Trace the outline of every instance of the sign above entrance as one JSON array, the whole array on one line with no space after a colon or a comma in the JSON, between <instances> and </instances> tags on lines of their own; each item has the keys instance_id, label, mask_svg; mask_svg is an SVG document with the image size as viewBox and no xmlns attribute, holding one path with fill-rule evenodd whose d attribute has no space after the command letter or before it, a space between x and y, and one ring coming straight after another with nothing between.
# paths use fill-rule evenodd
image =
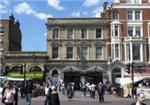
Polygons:
<instances>
[{"instance_id":1,"label":"sign above entrance","mask_svg":"<svg viewBox=\"0 0 150 105\"><path fill-rule=\"evenodd\" d=\"M139 75L137 74L144 75L150 75L150 68L136 68L134 69L133 69L135 76L136 74Z\"/></svg>"}]
</instances>

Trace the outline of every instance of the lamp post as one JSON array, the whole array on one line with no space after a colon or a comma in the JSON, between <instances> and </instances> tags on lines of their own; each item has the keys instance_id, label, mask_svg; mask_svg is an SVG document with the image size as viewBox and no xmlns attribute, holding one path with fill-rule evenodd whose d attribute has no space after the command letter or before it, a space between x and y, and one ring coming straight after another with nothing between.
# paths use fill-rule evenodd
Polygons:
<instances>
[{"instance_id":1,"label":"lamp post","mask_svg":"<svg viewBox=\"0 0 150 105\"><path fill-rule=\"evenodd\" d=\"M24 72L24 87L26 87L26 64L25 62L23 70Z\"/></svg>"},{"instance_id":2,"label":"lamp post","mask_svg":"<svg viewBox=\"0 0 150 105\"><path fill-rule=\"evenodd\" d=\"M134 94L134 62L132 62L131 65L131 74L132 86L132 97Z\"/></svg>"}]
</instances>

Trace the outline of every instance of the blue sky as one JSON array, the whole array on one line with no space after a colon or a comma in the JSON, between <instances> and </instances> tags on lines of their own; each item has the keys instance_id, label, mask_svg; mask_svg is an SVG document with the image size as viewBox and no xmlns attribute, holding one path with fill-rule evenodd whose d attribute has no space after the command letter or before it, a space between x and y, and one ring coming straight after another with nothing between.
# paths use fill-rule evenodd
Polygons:
<instances>
[{"instance_id":1,"label":"blue sky","mask_svg":"<svg viewBox=\"0 0 150 105\"><path fill-rule=\"evenodd\" d=\"M47 16L48 17L58 18L73 17L95 17L97 12L99 12L102 10L102 6L105 1L106 1L110 4L111 4L113 0L0 0L0 19L8 19L9 15L13 14L16 19L20 21L21 26L20 26L22 34L22 50L25 51L46 51L47 47L46 36L47 30L45 25Z\"/></svg>"}]
</instances>

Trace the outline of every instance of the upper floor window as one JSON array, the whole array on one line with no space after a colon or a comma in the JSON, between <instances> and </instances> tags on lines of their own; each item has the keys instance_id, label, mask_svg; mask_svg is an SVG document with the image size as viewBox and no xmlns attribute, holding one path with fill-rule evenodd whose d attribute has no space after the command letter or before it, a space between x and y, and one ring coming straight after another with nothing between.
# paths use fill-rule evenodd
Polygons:
<instances>
[{"instance_id":1,"label":"upper floor window","mask_svg":"<svg viewBox=\"0 0 150 105\"><path fill-rule=\"evenodd\" d=\"M141 17L141 11L139 10L128 10L127 13L128 18L127 16L128 20L141 20L142 15Z\"/></svg>"},{"instance_id":2,"label":"upper floor window","mask_svg":"<svg viewBox=\"0 0 150 105\"><path fill-rule=\"evenodd\" d=\"M73 39L73 28L68 28L67 31L67 39Z\"/></svg>"},{"instance_id":3,"label":"upper floor window","mask_svg":"<svg viewBox=\"0 0 150 105\"><path fill-rule=\"evenodd\" d=\"M86 39L87 39L87 29L83 28L85 29L81 29L81 38Z\"/></svg>"},{"instance_id":4,"label":"upper floor window","mask_svg":"<svg viewBox=\"0 0 150 105\"><path fill-rule=\"evenodd\" d=\"M59 29L58 28L54 28L53 31L53 39L58 39L59 35Z\"/></svg>"},{"instance_id":5,"label":"upper floor window","mask_svg":"<svg viewBox=\"0 0 150 105\"><path fill-rule=\"evenodd\" d=\"M113 21L114 20L115 20L119 19L119 15L118 11L114 11L112 14Z\"/></svg>"},{"instance_id":6,"label":"upper floor window","mask_svg":"<svg viewBox=\"0 0 150 105\"><path fill-rule=\"evenodd\" d=\"M72 59L73 57L73 47L67 47L67 59Z\"/></svg>"},{"instance_id":7,"label":"upper floor window","mask_svg":"<svg viewBox=\"0 0 150 105\"><path fill-rule=\"evenodd\" d=\"M52 58L55 59L59 57L59 48L57 47L52 47Z\"/></svg>"},{"instance_id":8,"label":"upper floor window","mask_svg":"<svg viewBox=\"0 0 150 105\"><path fill-rule=\"evenodd\" d=\"M119 29L120 25L113 25L112 28L112 36L117 37L119 37L119 33L120 27Z\"/></svg>"},{"instance_id":9,"label":"upper floor window","mask_svg":"<svg viewBox=\"0 0 150 105\"><path fill-rule=\"evenodd\" d=\"M133 55L132 53L133 57L133 60L140 60L140 53L141 55L140 50L140 46L141 48L140 43L133 43L132 46L132 51Z\"/></svg>"},{"instance_id":10,"label":"upper floor window","mask_svg":"<svg viewBox=\"0 0 150 105\"><path fill-rule=\"evenodd\" d=\"M102 57L102 47L96 47L96 59L100 60L104 59Z\"/></svg>"},{"instance_id":11,"label":"upper floor window","mask_svg":"<svg viewBox=\"0 0 150 105\"><path fill-rule=\"evenodd\" d=\"M141 11L137 10L135 12L135 20L140 20L140 12Z\"/></svg>"},{"instance_id":12,"label":"upper floor window","mask_svg":"<svg viewBox=\"0 0 150 105\"><path fill-rule=\"evenodd\" d=\"M102 38L101 28L96 28L96 38Z\"/></svg>"},{"instance_id":13,"label":"upper floor window","mask_svg":"<svg viewBox=\"0 0 150 105\"><path fill-rule=\"evenodd\" d=\"M87 49L88 51L87 47L82 47L81 50L81 59L82 59L86 60L87 58L88 53Z\"/></svg>"},{"instance_id":14,"label":"upper floor window","mask_svg":"<svg viewBox=\"0 0 150 105\"><path fill-rule=\"evenodd\" d=\"M132 20L133 18L133 11L129 10L131 11L128 11L128 20Z\"/></svg>"},{"instance_id":15,"label":"upper floor window","mask_svg":"<svg viewBox=\"0 0 150 105\"><path fill-rule=\"evenodd\" d=\"M119 57L119 44L112 44L112 58L114 59L118 59Z\"/></svg>"},{"instance_id":16,"label":"upper floor window","mask_svg":"<svg viewBox=\"0 0 150 105\"><path fill-rule=\"evenodd\" d=\"M137 4L141 3L141 0L126 0L126 3L131 4Z\"/></svg>"},{"instance_id":17,"label":"upper floor window","mask_svg":"<svg viewBox=\"0 0 150 105\"><path fill-rule=\"evenodd\" d=\"M128 29L128 35L131 36L141 36L141 26L129 26Z\"/></svg>"}]
</instances>

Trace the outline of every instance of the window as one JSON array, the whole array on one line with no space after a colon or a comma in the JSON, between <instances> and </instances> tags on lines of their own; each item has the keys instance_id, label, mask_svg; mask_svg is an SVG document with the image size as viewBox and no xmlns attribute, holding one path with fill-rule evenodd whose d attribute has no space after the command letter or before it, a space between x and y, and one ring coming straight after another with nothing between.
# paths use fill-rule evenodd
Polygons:
<instances>
[{"instance_id":1,"label":"window","mask_svg":"<svg viewBox=\"0 0 150 105\"><path fill-rule=\"evenodd\" d=\"M58 47L52 47L52 57L53 59L58 58L58 49L59 51Z\"/></svg>"},{"instance_id":2,"label":"window","mask_svg":"<svg viewBox=\"0 0 150 105\"><path fill-rule=\"evenodd\" d=\"M126 3L131 4L132 3L133 4L137 4L141 3L141 0L126 0Z\"/></svg>"},{"instance_id":3,"label":"window","mask_svg":"<svg viewBox=\"0 0 150 105\"><path fill-rule=\"evenodd\" d=\"M135 35L141 36L141 28L142 27L139 26L135 27Z\"/></svg>"},{"instance_id":4,"label":"window","mask_svg":"<svg viewBox=\"0 0 150 105\"><path fill-rule=\"evenodd\" d=\"M140 43L133 43L132 46L133 59L134 60L140 60Z\"/></svg>"},{"instance_id":5,"label":"window","mask_svg":"<svg viewBox=\"0 0 150 105\"><path fill-rule=\"evenodd\" d=\"M128 20L133 20L133 11L129 10L131 11L128 11Z\"/></svg>"},{"instance_id":6,"label":"window","mask_svg":"<svg viewBox=\"0 0 150 105\"><path fill-rule=\"evenodd\" d=\"M119 45L117 44L115 44L115 58L119 58Z\"/></svg>"},{"instance_id":7,"label":"window","mask_svg":"<svg viewBox=\"0 0 150 105\"><path fill-rule=\"evenodd\" d=\"M137 36L141 36L141 26L128 26L128 35L132 37Z\"/></svg>"},{"instance_id":8,"label":"window","mask_svg":"<svg viewBox=\"0 0 150 105\"><path fill-rule=\"evenodd\" d=\"M115 31L114 35L117 36L119 36L119 26L117 25L115 25Z\"/></svg>"},{"instance_id":9,"label":"window","mask_svg":"<svg viewBox=\"0 0 150 105\"><path fill-rule=\"evenodd\" d=\"M73 39L73 28L69 28L67 31L67 39Z\"/></svg>"},{"instance_id":10,"label":"window","mask_svg":"<svg viewBox=\"0 0 150 105\"><path fill-rule=\"evenodd\" d=\"M132 60L130 58L130 52L131 54L130 48L130 44L126 44L126 51L127 49L126 53L127 61L128 61Z\"/></svg>"},{"instance_id":11,"label":"window","mask_svg":"<svg viewBox=\"0 0 150 105\"><path fill-rule=\"evenodd\" d=\"M102 56L102 47L96 47L96 59L102 60L103 59Z\"/></svg>"},{"instance_id":12,"label":"window","mask_svg":"<svg viewBox=\"0 0 150 105\"><path fill-rule=\"evenodd\" d=\"M67 59L72 59L73 57L73 47L67 47Z\"/></svg>"},{"instance_id":13,"label":"window","mask_svg":"<svg viewBox=\"0 0 150 105\"><path fill-rule=\"evenodd\" d=\"M140 20L140 11L138 10L139 11L135 11L135 20Z\"/></svg>"},{"instance_id":14,"label":"window","mask_svg":"<svg viewBox=\"0 0 150 105\"><path fill-rule=\"evenodd\" d=\"M128 34L129 36L133 36L133 27L128 27Z\"/></svg>"},{"instance_id":15,"label":"window","mask_svg":"<svg viewBox=\"0 0 150 105\"><path fill-rule=\"evenodd\" d=\"M59 31L59 29L58 28L54 28L53 31L53 39L58 39Z\"/></svg>"},{"instance_id":16,"label":"window","mask_svg":"<svg viewBox=\"0 0 150 105\"><path fill-rule=\"evenodd\" d=\"M127 14L128 18L127 16L128 20L141 20L142 15L141 17L141 11L139 10L128 10Z\"/></svg>"},{"instance_id":17,"label":"window","mask_svg":"<svg viewBox=\"0 0 150 105\"><path fill-rule=\"evenodd\" d=\"M117 17L119 17L118 14L119 16L118 11L114 11L112 14L113 21L114 20L120 19Z\"/></svg>"},{"instance_id":18,"label":"window","mask_svg":"<svg viewBox=\"0 0 150 105\"><path fill-rule=\"evenodd\" d=\"M102 29L98 28L96 30L96 38L101 38L102 37L101 34L101 30Z\"/></svg>"},{"instance_id":19,"label":"window","mask_svg":"<svg viewBox=\"0 0 150 105\"><path fill-rule=\"evenodd\" d=\"M84 39L88 38L87 37L87 29L82 29L81 32L81 37Z\"/></svg>"},{"instance_id":20,"label":"window","mask_svg":"<svg viewBox=\"0 0 150 105\"><path fill-rule=\"evenodd\" d=\"M112 58L114 59L119 58L119 44L112 44Z\"/></svg>"},{"instance_id":21,"label":"window","mask_svg":"<svg viewBox=\"0 0 150 105\"><path fill-rule=\"evenodd\" d=\"M148 27L148 32L150 38L150 24Z\"/></svg>"},{"instance_id":22,"label":"window","mask_svg":"<svg viewBox=\"0 0 150 105\"><path fill-rule=\"evenodd\" d=\"M87 48L88 47L82 47L81 50L81 59L82 59L86 60L87 58L87 53L88 55Z\"/></svg>"}]
</instances>

